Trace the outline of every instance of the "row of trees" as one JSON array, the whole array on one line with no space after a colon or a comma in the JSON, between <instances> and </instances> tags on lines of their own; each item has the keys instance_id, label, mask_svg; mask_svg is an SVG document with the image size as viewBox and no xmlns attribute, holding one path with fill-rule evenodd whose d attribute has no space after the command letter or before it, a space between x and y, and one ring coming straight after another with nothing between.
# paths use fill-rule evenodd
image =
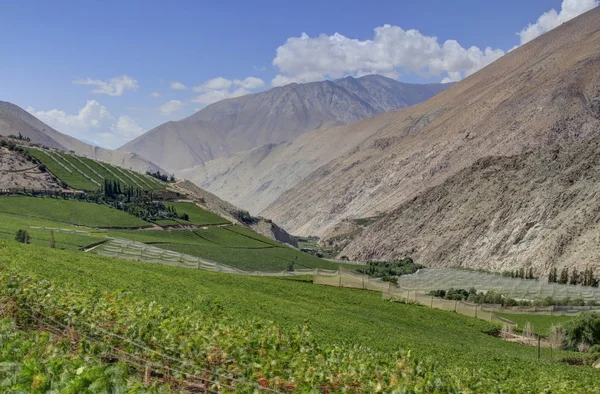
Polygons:
<instances>
[{"instance_id":1,"label":"row of trees","mask_svg":"<svg viewBox=\"0 0 600 394\"><path fill-rule=\"evenodd\" d=\"M552 297L547 297L531 301L527 300L518 300L505 296L500 293L495 291L479 292L474 288L467 289L457 289L452 288L445 290L435 290L428 293L428 295L450 300L466 301L479 304L500 304L504 306L587 306L598 306L597 301L586 301L580 298L573 298L556 299Z\"/></svg>"},{"instance_id":2,"label":"row of trees","mask_svg":"<svg viewBox=\"0 0 600 394\"><path fill-rule=\"evenodd\" d=\"M398 277L402 275L412 274L424 266L415 263L411 257L405 257L407 258L390 261L367 261L367 267L363 268L358 268L356 271L377 278L381 278L381 280L398 284Z\"/></svg>"},{"instance_id":3,"label":"row of trees","mask_svg":"<svg viewBox=\"0 0 600 394\"><path fill-rule=\"evenodd\" d=\"M555 266L549 273L548 278L548 283L555 283L577 285L596 287L600 286L599 285L599 279L595 277L595 275L592 268L587 268L581 272L575 268L572 269L570 275L568 268L563 268L558 274L558 270Z\"/></svg>"},{"instance_id":4,"label":"row of trees","mask_svg":"<svg viewBox=\"0 0 600 394\"><path fill-rule=\"evenodd\" d=\"M517 278L525 279L530 280L536 280L539 278L535 276L534 275L533 270L531 267L528 269L522 268L515 270L509 271L505 271L501 274L506 277Z\"/></svg>"}]
</instances>

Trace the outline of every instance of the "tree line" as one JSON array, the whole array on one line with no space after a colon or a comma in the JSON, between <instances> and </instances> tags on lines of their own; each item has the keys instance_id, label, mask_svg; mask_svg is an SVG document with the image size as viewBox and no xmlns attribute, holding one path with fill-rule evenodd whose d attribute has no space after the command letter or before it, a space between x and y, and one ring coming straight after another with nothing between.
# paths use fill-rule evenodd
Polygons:
<instances>
[{"instance_id":1,"label":"tree line","mask_svg":"<svg viewBox=\"0 0 600 394\"><path fill-rule=\"evenodd\" d=\"M548 283L555 283L577 285L596 287L598 287L600 280L596 277L592 268L587 268L581 272L574 267L569 275L569 268L563 268L558 274L558 270L555 266L548 274Z\"/></svg>"}]
</instances>

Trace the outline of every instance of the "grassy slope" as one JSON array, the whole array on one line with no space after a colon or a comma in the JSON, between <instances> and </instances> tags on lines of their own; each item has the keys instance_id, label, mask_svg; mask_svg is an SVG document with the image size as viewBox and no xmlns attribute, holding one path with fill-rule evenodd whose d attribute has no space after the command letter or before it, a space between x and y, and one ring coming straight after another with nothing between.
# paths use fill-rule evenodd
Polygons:
<instances>
[{"instance_id":1,"label":"grassy slope","mask_svg":"<svg viewBox=\"0 0 600 394\"><path fill-rule=\"evenodd\" d=\"M126 290L146 299L177 307L198 297L217 300L229 315L243 317L251 316L272 320L283 326L296 326L306 321L310 322L314 334L319 341L361 343L373 348L390 351L399 347L412 350L417 356L434 359L447 370L466 369L477 375L487 375L495 379L525 380L531 382L531 376L546 375L555 380L554 389L560 387L564 390L569 387L568 379L589 384L597 377L597 371L586 367L573 367L551 362L547 350L542 350L542 362L537 361L535 348L504 342L485 333L496 327L490 323L449 312L383 301L377 292L319 286L308 283L274 278L246 277L182 269L85 255L21 245L11 242L0 248L0 262L18 267L23 273L34 273L62 284L74 287Z\"/></svg>"},{"instance_id":2,"label":"grassy slope","mask_svg":"<svg viewBox=\"0 0 600 394\"><path fill-rule=\"evenodd\" d=\"M104 205L70 200L21 196L4 196L0 198L0 212L55 221L69 224L73 224L92 227L136 227L149 226L149 223L123 212Z\"/></svg>"},{"instance_id":3,"label":"grassy slope","mask_svg":"<svg viewBox=\"0 0 600 394\"><path fill-rule=\"evenodd\" d=\"M63 161L59 161L73 172L69 172L59 165L56 160L46 154L46 153L36 149L30 148L25 149L34 157L41 161L48 169L48 170L62 181L66 182L71 188L82 190L91 191L100 189L97 185L91 182ZM57 160L62 160L56 156L60 155L54 151L52 156L57 157ZM85 171L90 172L86 169L81 171Z\"/></svg>"},{"instance_id":4,"label":"grassy slope","mask_svg":"<svg viewBox=\"0 0 600 394\"><path fill-rule=\"evenodd\" d=\"M210 225L229 224L229 221L211 212L205 210L199 207L195 203L179 202L170 202L165 205L173 206L176 210L179 215L186 213L189 215L189 223L197 225ZM186 222L180 220L180 222L185 224Z\"/></svg>"},{"instance_id":5,"label":"grassy slope","mask_svg":"<svg viewBox=\"0 0 600 394\"><path fill-rule=\"evenodd\" d=\"M162 231L148 230L142 231L114 230L108 231L109 235L151 244L157 247L204 258L244 270L279 271L287 269L289 264L295 261L295 268L320 268L336 270L339 264L326 261L277 243L238 226L231 226L227 227L211 227L207 229Z\"/></svg>"},{"instance_id":6,"label":"grassy slope","mask_svg":"<svg viewBox=\"0 0 600 394\"><path fill-rule=\"evenodd\" d=\"M518 328L523 329L526 323L528 322L532 325L535 332L542 335L550 335L552 325L559 325L564 323L573 318L569 316L555 316L535 314L518 314L496 313L500 316L516 323Z\"/></svg>"},{"instance_id":7,"label":"grassy slope","mask_svg":"<svg viewBox=\"0 0 600 394\"><path fill-rule=\"evenodd\" d=\"M14 240L15 235L17 230L22 229L27 230L30 236L30 243L42 246L49 246L50 242L50 230L38 229L31 228L31 226L40 227L45 227L72 230L82 230L79 228L60 223L42 219L25 217L0 212L0 239L5 240ZM90 234L90 236L77 234L71 234L58 231L54 231L55 247L59 249L74 250L80 250L86 246L102 241L106 238L103 233Z\"/></svg>"},{"instance_id":8,"label":"grassy slope","mask_svg":"<svg viewBox=\"0 0 600 394\"><path fill-rule=\"evenodd\" d=\"M122 181L122 186L130 186L137 187L137 185L146 190L153 190L164 189L164 184L130 170L125 169L105 163L99 164L95 161L87 158L78 156L78 159L86 164L95 171L92 171L68 153L52 152L53 156L58 158L58 156L64 157L70 166L62 159L60 162L70 168L75 166L97 182L103 185L103 178L111 180L120 178ZM62 167L46 153L37 149L29 148L25 148L29 153L46 165L49 170L61 180L66 182L71 188L88 191L94 191L99 189L98 186L84 177L77 171L73 169L71 174ZM119 178L117 178L104 168L108 168Z\"/></svg>"}]
</instances>

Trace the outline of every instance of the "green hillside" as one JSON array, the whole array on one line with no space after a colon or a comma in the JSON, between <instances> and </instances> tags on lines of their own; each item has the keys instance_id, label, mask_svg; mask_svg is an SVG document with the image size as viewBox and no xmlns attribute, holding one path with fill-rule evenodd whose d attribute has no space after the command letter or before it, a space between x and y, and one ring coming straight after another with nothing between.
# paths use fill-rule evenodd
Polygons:
<instances>
[{"instance_id":1,"label":"green hillside","mask_svg":"<svg viewBox=\"0 0 600 394\"><path fill-rule=\"evenodd\" d=\"M21 229L29 231L31 243L42 246L50 246L50 229L54 229L55 246L60 249L79 250L106 240L111 236L144 243L167 250L198 257L243 270L276 272L288 269L317 268L336 270L340 264L329 262L291 248L236 225L216 226L208 223L226 223L226 220L193 204L165 202L165 206L174 206L178 212L185 211L190 214L190 222L202 223L208 227L173 230L149 230L141 228L152 227L151 223L108 205L70 199L16 195L0 196L0 239L14 239L17 230ZM81 232L87 235L78 234L74 231Z\"/></svg>"},{"instance_id":2,"label":"green hillside","mask_svg":"<svg viewBox=\"0 0 600 394\"><path fill-rule=\"evenodd\" d=\"M138 188L144 190L157 190L164 189L165 183L145 174L140 174L133 171L68 153L31 147L23 148L32 156L45 165L49 171L70 187L74 189L86 191L94 191L101 188L105 179L112 181L119 181L123 187L129 187Z\"/></svg>"},{"instance_id":3,"label":"green hillside","mask_svg":"<svg viewBox=\"0 0 600 394\"><path fill-rule=\"evenodd\" d=\"M377 292L321 286L294 280L233 275L174 268L46 249L8 242L0 245L0 263L25 275L34 275L57 283L56 292L63 288L81 294L67 299L74 300L101 292L128 291L111 302L121 306L120 298L133 296L143 302L139 305L127 300L138 309L152 301L154 309L173 306L172 314L181 309L187 318L169 317L168 330L187 330L197 313L205 315L207 330L212 330L214 316L218 316L221 335L229 341L227 360L223 367L246 379L266 379L272 388L282 380L317 387L346 379L334 369L341 364L336 357L342 357L345 372L353 376L363 376L357 383L369 392L376 390L372 384L390 387L391 382L410 391L430 392L580 392L594 390L598 372L590 367L575 367L555 361L569 353L542 351L542 358L538 361L536 348L505 342L491 335L499 328L494 324L444 311L418 306L383 301ZM304 360L311 360L312 375L295 355L302 353L273 342L273 350L262 349L261 340L243 340L243 336L263 335L262 341L270 341L270 334L261 330L270 327L268 321L274 321L275 327L269 330L283 339L308 322L311 340L305 344ZM189 347L195 342L173 340L157 334L166 326L147 324L160 316L149 312L135 315L138 320L129 324L157 331L153 335L162 339L150 346L165 345L167 351L176 352L179 358L193 357ZM55 303L67 308L66 295L55 294L56 302L38 289L28 300L34 301L43 296L45 304ZM88 309L99 312L103 305L90 306L82 310L75 321L88 318ZM202 346L210 346L220 335L206 331ZM203 358L192 359L206 367L222 371L221 364L208 366ZM137 335L137 328L122 330L123 335ZM118 321L130 322L128 316L114 316L118 329ZM263 354L253 369L253 354ZM396 352L401 349L410 350L412 356ZM114 309L123 315L128 307ZM360 361L363 368L357 368L352 360ZM240 331L242 337L226 334ZM313 359L313 352L323 355ZM360 351L350 357L353 349Z\"/></svg>"},{"instance_id":4,"label":"green hillside","mask_svg":"<svg viewBox=\"0 0 600 394\"><path fill-rule=\"evenodd\" d=\"M150 224L144 221L119 210L111 208L105 205L78 201L49 198L21 196L4 196L0 198L0 212L27 217L44 219L67 224L85 226L95 228L95 227L106 228L111 227L115 228L138 227L150 226Z\"/></svg>"}]
</instances>

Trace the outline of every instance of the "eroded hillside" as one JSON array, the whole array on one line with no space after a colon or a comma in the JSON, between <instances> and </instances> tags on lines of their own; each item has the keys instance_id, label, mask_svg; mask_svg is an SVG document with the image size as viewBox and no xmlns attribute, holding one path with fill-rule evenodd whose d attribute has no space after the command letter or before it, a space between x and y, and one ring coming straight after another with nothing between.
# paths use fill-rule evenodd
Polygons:
<instances>
[{"instance_id":1,"label":"eroded hillside","mask_svg":"<svg viewBox=\"0 0 600 394\"><path fill-rule=\"evenodd\" d=\"M483 157L492 155L507 156L559 142L568 143L585 140L600 133L600 9L595 9L572 20L519 48L424 103L396 111L396 117L378 132L341 157L321 167L281 196L261 213L276 221L295 235L320 235L336 223L346 218L374 217L389 211L410 200L431 187L439 184Z\"/></svg>"},{"instance_id":2,"label":"eroded hillside","mask_svg":"<svg viewBox=\"0 0 600 394\"><path fill-rule=\"evenodd\" d=\"M600 140L599 136L588 142L561 145L509 157L489 157L480 159L440 185L432 188L400 206L357 236L341 253L353 259L390 259L409 256L428 266L461 266L499 271L510 270L516 267L533 267L538 274L546 276L551 267L575 267L583 269L589 266L598 267L600 252Z\"/></svg>"}]
</instances>

